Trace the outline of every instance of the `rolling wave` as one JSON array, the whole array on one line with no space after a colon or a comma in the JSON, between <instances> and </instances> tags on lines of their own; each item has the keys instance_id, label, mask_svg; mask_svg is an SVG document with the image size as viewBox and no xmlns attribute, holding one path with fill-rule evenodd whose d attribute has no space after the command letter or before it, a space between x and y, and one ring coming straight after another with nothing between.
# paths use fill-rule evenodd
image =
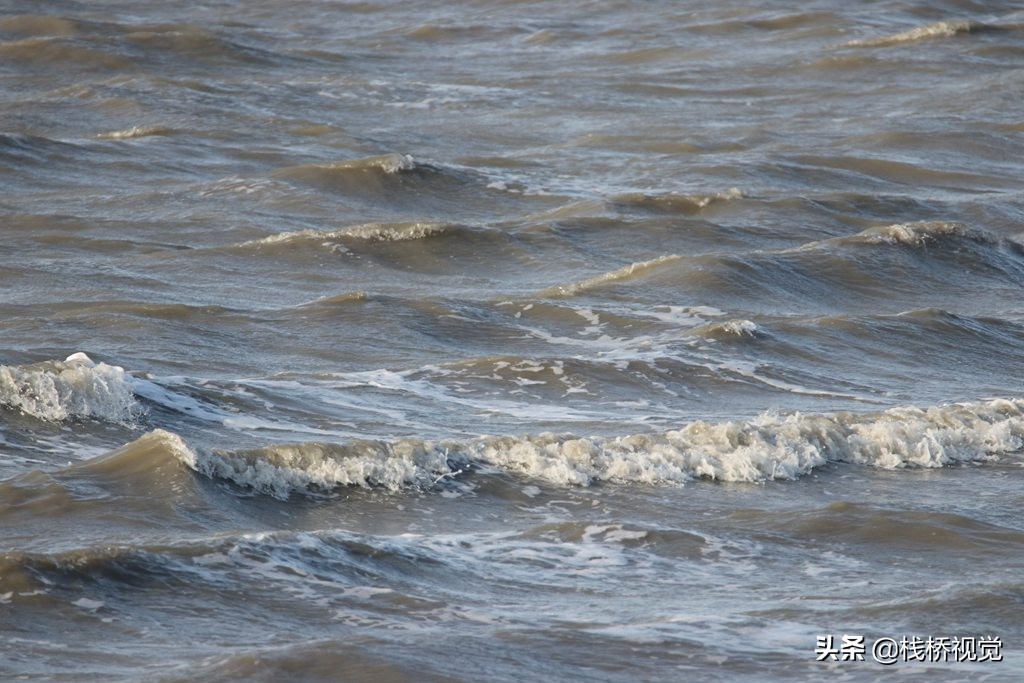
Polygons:
<instances>
[{"instance_id":1,"label":"rolling wave","mask_svg":"<svg viewBox=\"0 0 1024 683\"><path fill-rule=\"evenodd\" d=\"M1024 253L1024 249L1020 245L980 229L971 228L961 223L936 221L917 222L896 224L868 229L848 237L836 238L830 241L837 244L857 244L874 245L885 244L918 247L945 242L967 241L982 245L1009 245Z\"/></svg>"},{"instance_id":2,"label":"rolling wave","mask_svg":"<svg viewBox=\"0 0 1024 683\"><path fill-rule=\"evenodd\" d=\"M411 155L393 153L384 155L331 163L319 163L291 166L280 169L274 173L275 177L306 182L311 184L348 189L369 188L371 180L381 183L404 174L423 176L440 172L437 168L428 164L417 162Z\"/></svg>"},{"instance_id":3,"label":"rolling wave","mask_svg":"<svg viewBox=\"0 0 1024 683\"><path fill-rule=\"evenodd\" d=\"M746 252L687 255L673 254L635 263L573 283L553 285L538 295L551 298L578 296L612 285L632 284L640 280L660 279L670 284L698 287L703 291L732 292L745 298L773 291L786 294L787 300L795 294L818 298L825 296L848 299L845 290L875 290L884 279L907 280L906 256L890 249L907 249L912 263L946 266L947 272L931 267L922 270L922 275L948 285L951 274L961 278L965 268L991 277L994 273L1015 283L1024 280L1024 245L993 233L954 222L924 221L873 227L854 234L809 242L796 247L777 250L754 250Z\"/></svg>"},{"instance_id":4,"label":"rolling wave","mask_svg":"<svg viewBox=\"0 0 1024 683\"><path fill-rule=\"evenodd\" d=\"M982 402L941 405L927 408L899 407L876 413L792 414L765 414L749 421L692 422L678 430L601 439L549 434L519 437L483 437L463 442L433 442L411 439L330 444L313 442L270 446L252 450L199 452L189 448L179 436L159 429L144 438L161 439L172 456L195 471L284 499L293 492L322 491L350 485L391 489L430 486L473 469L492 468L556 486L586 486L607 482L638 484L679 484L698 478L737 482L794 479L828 463L841 462L886 469L935 468L957 463L989 460L1024 448L1024 400L996 399Z\"/></svg>"}]
</instances>

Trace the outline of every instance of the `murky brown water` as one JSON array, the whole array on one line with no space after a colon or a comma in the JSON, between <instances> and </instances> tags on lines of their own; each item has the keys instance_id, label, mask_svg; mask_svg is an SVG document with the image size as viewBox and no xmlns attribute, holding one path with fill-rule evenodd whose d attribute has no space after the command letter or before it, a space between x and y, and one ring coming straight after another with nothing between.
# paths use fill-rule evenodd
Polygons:
<instances>
[{"instance_id":1,"label":"murky brown water","mask_svg":"<svg viewBox=\"0 0 1024 683\"><path fill-rule=\"evenodd\" d=\"M606 680L873 680L885 670L876 662L815 662L817 635L1002 637L1002 663L896 663L904 675L931 680L1017 680L1024 668L1022 477L1024 329L1024 8L1014 2L769 3L499 2L6 2L0 12L0 678L38 680Z\"/></svg>"}]
</instances>

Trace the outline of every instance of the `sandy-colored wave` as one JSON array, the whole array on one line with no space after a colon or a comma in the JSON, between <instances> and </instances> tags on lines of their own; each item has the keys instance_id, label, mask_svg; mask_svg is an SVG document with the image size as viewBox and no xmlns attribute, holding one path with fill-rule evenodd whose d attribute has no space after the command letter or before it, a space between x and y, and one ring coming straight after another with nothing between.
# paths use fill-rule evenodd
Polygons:
<instances>
[{"instance_id":1,"label":"sandy-colored wave","mask_svg":"<svg viewBox=\"0 0 1024 683\"><path fill-rule=\"evenodd\" d=\"M715 422L695 421L673 431L608 438L587 438L552 434L488 437L459 442L431 442L411 438L392 442L368 441L334 444L314 442L268 446L253 450L197 452L188 447L180 438L168 432L156 432L176 459L195 471L284 499L294 492L331 489L341 486L375 486L394 490L431 485L482 465L552 485L585 486L606 482L641 484L681 484L696 478L741 482L794 479L828 463L841 462L887 469L942 467L954 463L987 460L1024 449L1024 399L998 399L980 402L942 405L925 408L899 407L876 413L764 414L752 420Z\"/></svg>"},{"instance_id":2,"label":"sandy-colored wave","mask_svg":"<svg viewBox=\"0 0 1024 683\"><path fill-rule=\"evenodd\" d=\"M155 136L165 136L173 134L173 130L165 126L153 125L148 126L135 126L124 129L102 133L97 135L97 139L114 140L124 140Z\"/></svg>"},{"instance_id":3,"label":"sandy-colored wave","mask_svg":"<svg viewBox=\"0 0 1024 683\"><path fill-rule=\"evenodd\" d=\"M306 230L277 233L260 239L244 243L243 246L293 245L306 243L319 244L326 242L351 241L378 242L391 242L423 239L464 232L470 229L460 225L438 222L405 222L401 223L368 223L328 231Z\"/></svg>"},{"instance_id":4,"label":"sandy-colored wave","mask_svg":"<svg viewBox=\"0 0 1024 683\"><path fill-rule=\"evenodd\" d=\"M962 21L942 21L918 27L898 33L874 38L854 40L845 43L845 47L885 47L935 38L948 37L974 32L984 28L983 24L975 22Z\"/></svg>"},{"instance_id":5,"label":"sandy-colored wave","mask_svg":"<svg viewBox=\"0 0 1024 683\"><path fill-rule=\"evenodd\" d=\"M574 283L554 286L544 290L539 295L543 297L557 297L574 296L596 288L610 284L627 281L648 273L660 267L680 261L684 257L674 254L669 254L645 261L635 262L609 272L605 273Z\"/></svg>"}]
</instances>

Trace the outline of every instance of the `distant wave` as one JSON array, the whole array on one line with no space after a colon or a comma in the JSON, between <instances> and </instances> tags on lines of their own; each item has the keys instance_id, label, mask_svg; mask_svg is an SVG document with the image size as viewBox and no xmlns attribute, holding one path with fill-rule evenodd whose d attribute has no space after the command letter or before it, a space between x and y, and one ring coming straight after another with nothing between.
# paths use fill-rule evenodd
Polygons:
<instances>
[{"instance_id":1,"label":"distant wave","mask_svg":"<svg viewBox=\"0 0 1024 683\"><path fill-rule=\"evenodd\" d=\"M714 204L721 203L743 198L743 194L739 189L734 187L722 192L707 194L694 194L690 195L673 193L652 195L641 193L630 193L617 195L611 198L612 205L621 208L667 213L688 214L696 213Z\"/></svg>"},{"instance_id":2,"label":"distant wave","mask_svg":"<svg viewBox=\"0 0 1024 683\"><path fill-rule=\"evenodd\" d=\"M132 421L139 413L139 406L135 400L131 380L122 368L104 363L94 363L85 353L76 353L61 361L54 361L22 366L0 366L0 405L43 420L61 421L73 418L93 418L125 423Z\"/></svg>"},{"instance_id":3,"label":"distant wave","mask_svg":"<svg viewBox=\"0 0 1024 683\"><path fill-rule=\"evenodd\" d=\"M961 223L940 221L921 221L873 227L854 234L806 244L796 250L816 249L826 245L851 246L874 246L887 245L917 248L931 247L942 248L947 246L958 248L965 247L974 252L980 258L999 250L1005 250L1024 256L1024 245L985 230L970 227Z\"/></svg>"},{"instance_id":4,"label":"distant wave","mask_svg":"<svg viewBox=\"0 0 1024 683\"><path fill-rule=\"evenodd\" d=\"M258 246L305 243L322 243L326 241L353 240L372 242L381 242L415 240L459 233L469 229L464 226L454 224L435 222L406 222L402 223L370 223L327 231L307 230L279 233L245 243L240 246Z\"/></svg>"},{"instance_id":5,"label":"distant wave","mask_svg":"<svg viewBox=\"0 0 1024 683\"><path fill-rule=\"evenodd\" d=\"M272 173L272 178L295 185L311 187L321 191L336 192L351 198L394 206L403 204L422 212L435 203L464 203L469 199L465 191L485 192L484 178L470 171L452 167L443 167L419 161L407 154L389 154L336 162L305 164L280 168Z\"/></svg>"},{"instance_id":6,"label":"distant wave","mask_svg":"<svg viewBox=\"0 0 1024 683\"><path fill-rule=\"evenodd\" d=\"M749 320L730 320L697 327L690 331L689 334L715 340L721 339L764 336L764 333L757 324Z\"/></svg>"},{"instance_id":7,"label":"distant wave","mask_svg":"<svg viewBox=\"0 0 1024 683\"><path fill-rule=\"evenodd\" d=\"M680 261L683 257L679 255L669 254L654 259L632 263L616 270L605 273L571 284L553 286L540 292L540 296L553 297L573 296L604 285L629 280L635 277L649 272L664 265Z\"/></svg>"},{"instance_id":8,"label":"distant wave","mask_svg":"<svg viewBox=\"0 0 1024 683\"><path fill-rule=\"evenodd\" d=\"M911 250L910 261L920 262L923 277L945 284L967 272L976 272L987 278L1007 279L1015 283L1024 282L1024 245L994 233L952 222L924 221L873 227L853 234L812 241L786 249L685 255L673 254L635 263L579 281L553 285L541 291L537 296L554 298L579 296L610 285L631 285L642 279L644 283L675 291L682 287L724 295L749 297L802 295L811 298L848 296L844 288L874 292L880 285L880 275L901 282L906 269L885 268L884 264L905 258L899 254L885 255L886 250ZM979 286L976 279L966 281L967 286Z\"/></svg>"},{"instance_id":9,"label":"distant wave","mask_svg":"<svg viewBox=\"0 0 1024 683\"><path fill-rule=\"evenodd\" d=\"M87 66L108 69L131 70L134 66L131 60L103 49L96 49L81 46L81 41L74 42L66 37L30 37L8 42L0 42L0 58L7 62L32 64L60 68Z\"/></svg>"},{"instance_id":10,"label":"distant wave","mask_svg":"<svg viewBox=\"0 0 1024 683\"><path fill-rule=\"evenodd\" d=\"M887 469L934 468L960 462L988 460L1024 448L1024 399L999 399L980 402L943 405L928 408L900 407L874 413L764 415L748 421L692 422L675 431L602 439L550 434L520 437L485 437L463 442L428 442L410 438L393 442L309 443L274 445L252 450L196 452L177 436L160 430L152 435L165 441L171 455L195 471L284 499L294 492L332 489L342 485L375 486L396 490L411 486L428 486L482 465L554 485L588 486L602 482L645 484L680 484L696 478L741 482L793 479L834 461Z\"/></svg>"},{"instance_id":11,"label":"distant wave","mask_svg":"<svg viewBox=\"0 0 1024 683\"><path fill-rule=\"evenodd\" d=\"M968 21L942 21L918 27L899 33L875 38L854 40L845 43L845 47L882 47L940 37L951 37L957 35L974 32L986 28L984 24Z\"/></svg>"},{"instance_id":12,"label":"distant wave","mask_svg":"<svg viewBox=\"0 0 1024 683\"><path fill-rule=\"evenodd\" d=\"M895 224L867 229L850 237L838 238L837 242L871 244L898 244L906 246L923 246L933 242L952 239L966 239L977 243L995 245L1005 241L993 234L979 229L970 228L961 223L936 221L930 222L929 221Z\"/></svg>"},{"instance_id":13,"label":"distant wave","mask_svg":"<svg viewBox=\"0 0 1024 683\"><path fill-rule=\"evenodd\" d=\"M436 169L432 166L417 162L411 155L394 153L385 155L338 162L290 166L279 170L274 174L279 177L322 183L352 182L362 176L396 176L403 173L428 172Z\"/></svg>"},{"instance_id":14,"label":"distant wave","mask_svg":"<svg viewBox=\"0 0 1024 683\"><path fill-rule=\"evenodd\" d=\"M164 136L171 135L174 131L168 127L155 125L153 126L136 126L126 129L103 133L96 135L96 139L115 140L123 140L154 136Z\"/></svg>"}]
</instances>

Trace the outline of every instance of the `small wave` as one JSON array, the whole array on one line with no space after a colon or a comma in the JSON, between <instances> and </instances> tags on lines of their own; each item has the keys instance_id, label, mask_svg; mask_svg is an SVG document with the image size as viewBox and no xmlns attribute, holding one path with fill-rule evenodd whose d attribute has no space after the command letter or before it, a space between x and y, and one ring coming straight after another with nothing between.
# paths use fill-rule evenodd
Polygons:
<instances>
[{"instance_id":1,"label":"small wave","mask_svg":"<svg viewBox=\"0 0 1024 683\"><path fill-rule=\"evenodd\" d=\"M845 43L844 47L882 47L940 37L950 37L962 34L976 32L987 27L980 23L968 21L942 21L931 24L914 28L900 33L869 39L854 40Z\"/></svg>"},{"instance_id":2,"label":"small wave","mask_svg":"<svg viewBox=\"0 0 1024 683\"><path fill-rule=\"evenodd\" d=\"M764 333L758 325L748 320L731 320L702 326L692 330L691 334L709 339L717 340L722 339L747 337L752 338L762 336Z\"/></svg>"},{"instance_id":3,"label":"small wave","mask_svg":"<svg viewBox=\"0 0 1024 683\"><path fill-rule=\"evenodd\" d=\"M346 485L378 486L393 490L432 484L480 464L554 485L586 486L602 482L645 484L681 484L696 478L741 482L794 479L830 462L842 462L887 469L940 467L955 463L987 460L1024 448L1024 400L997 399L983 402L944 405L927 408L900 407L869 414L778 415L769 413L749 421L693 422L676 431L600 439L549 434L521 437L483 437L465 442L431 442L409 439L393 442L313 443L270 446L255 450L198 454L173 440L174 456L193 470L282 498L295 491L322 490Z\"/></svg>"},{"instance_id":4,"label":"small wave","mask_svg":"<svg viewBox=\"0 0 1024 683\"><path fill-rule=\"evenodd\" d=\"M130 60L103 50L84 47L67 38L59 37L32 37L10 42L0 42L0 57L9 62L17 62L66 69L70 68L97 67L110 70L129 71L135 66Z\"/></svg>"},{"instance_id":5,"label":"small wave","mask_svg":"<svg viewBox=\"0 0 1024 683\"><path fill-rule=\"evenodd\" d=\"M72 36L78 32L78 22L64 17L49 15L18 15L0 19L0 31L20 35L37 37L48 36Z\"/></svg>"},{"instance_id":6,"label":"small wave","mask_svg":"<svg viewBox=\"0 0 1024 683\"><path fill-rule=\"evenodd\" d=\"M677 214L691 214L699 212L708 207L715 204L743 198L743 193L735 187L723 192L691 195L675 194L651 195L640 193L630 193L614 196L611 201L614 206L627 209Z\"/></svg>"},{"instance_id":7,"label":"small wave","mask_svg":"<svg viewBox=\"0 0 1024 683\"><path fill-rule=\"evenodd\" d=\"M650 260L632 263L621 268L575 283L564 285L557 285L544 290L538 295L542 297L561 297L574 296L589 290L609 284L629 280L636 276L644 274L663 265L680 261L684 257L674 254L669 254Z\"/></svg>"},{"instance_id":8,"label":"small wave","mask_svg":"<svg viewBox=\"0 0 1024 683\"><path fill-rule=\"evenodd\" d=\"M51 155L72 155L80 152L80 148L70 143L34 135L0 133L0 158L6 157L21 162L28 160L42 160Z\"/></svg>"},{"instance_id":9,"label":"small wave","mask_svg":"<svg viewBox=\"0 0 1024 683\"><path fill-rule=\"evenodd\" d=\"M117 29L122 40L141 49L147 55L157 55L161 52L193 60L216 63L231 63L246 62L252 64L267 64L279 58L275 53L252 46L236 42L203 26L187 24L172 23L151 25L118 25Z\"/></svg>"},{"instance_id":10,"label":"small wave","mask_svg":"<svg viewBox=\"0 0 1024 683\"><path fill-rule=\"evenodd\" d=\"M435 170L433 166L417 162L411 155L393 153L385 155L332 163L299 165L280 169L275 175L303 180L324 181L338 180L349 178L354 174L369 175L395 175L420 171Z\"/></svg>"},{"instance_id":11,"label":"small wave","mask_svg":"<svg viewBox=\"0 0 1024 683\"><path fill-rule=\"evenodd\" d=\"M938 221L921 221L872 227L855 234L806 243L798 247L777 252L784 254L818 250L829 245L842 246L875 246L884 245L920 248L932 245L963 245L967 243L984 248L1005 248L1011 251L1024 252L1024 246L1018 243L982 229L972 228L961 223Z\"/></svg>"},{"instance_id":12,"label":"small wave","mask_svg":"<svg viewBox=\"0 0 1024 683\"><path fill-rule=\"evenodd\" d=\"M343 241L383 242L417 240L464 232L470 229L460 225L437 222L406 222L402 223L368 223L330 231L305 230L279 233L245 243L239 246L259 246L291 244L314 243L320 245Z\"/></svg>"},{"instance_id":13,"label":"small wave","mask_svg":"<svg viewBox=\"0 0 1024 683\"><path fill-rule=\"evenodd\" d=\"M962 224L953 222L913 222L870 228L848 238L839 238L847 243L880 244L897 244L918 247L942 240L951 239L964 239L983 244L998 244L1002 241L996 236L982 230L970 228Z\"/></svg>"},{"instance_id":14,"label":"small wave","mask_svg":"<svg viewBox=\"0 0 1024 683\"><path fill-rule=\"evenodd\" d=\"M370 295L366 291L358 290L359 291L347 292L331 296L325 296L315 300L285 310L305 310L313 308L333 308L339 306L344 306L355 303L362 303L371 299Z\"/></svg>"},{"instance_id":15,"label":"small wave","mask_svg":"<svg viewBox=\"0 0 1024 683\"><path fill-rule=\"evenodd\" d=\"M140 412L134 397L131 380L122 368L101 363L94 363L85 353L75 353L63 361L54 361L22 366L0 366L0 405L20 411L25 414L47 421L61 421L73 418L94 418L129 424Z\"/></svg>"},{"instance_id":16,"label":"small wave","mask_svg":"<svg viewBox=\"0 0 1024 683\"><path fill-rule=\"evenodd\" d=\"M103 133L96 135L96 139L113 140L123 140L154 136L164 136L171 135L174 131L168 127L160 126L135 126L127 129Z\"/></svg>"},{"instance_id":17,"label":"small wave","mask_svg":"<svg viewBox=\"0 0 1024 683\"><path fill-rule=\"evenodd\" d=\"M314 163L287 167L276 170L271 176L275 179L297 185L304 185L320 190L340 193L350 197L390 204L408 202L422 212L425 199L436 198L435 194L452 201L469 182L467 175L460 170L440 167L418 161L408 154L389 154L379 156L332 163ZM430 197L425 197L421 190L431 189Z\"/></svg>"}]
</instances>

